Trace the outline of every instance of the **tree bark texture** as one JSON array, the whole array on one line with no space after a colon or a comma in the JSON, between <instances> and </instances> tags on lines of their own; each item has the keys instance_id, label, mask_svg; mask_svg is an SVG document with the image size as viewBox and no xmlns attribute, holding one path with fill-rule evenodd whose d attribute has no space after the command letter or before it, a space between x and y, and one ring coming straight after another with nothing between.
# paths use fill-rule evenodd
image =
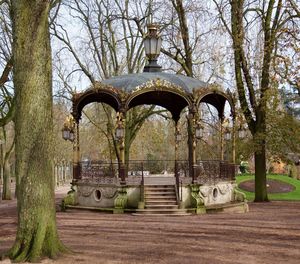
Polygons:
<instances>
[{"instance_id":1,"label":"tree bark texture","mask_svg":"<svg viewBox=\"0 0 300 264\"><path fill-rule=\"evenodd\" d=\"M16 96L16 108L15 123L16 143L15 147L16 153L16 168L18 211L18 228L15 243L7 255L13 260L18 262L29 261L37 261L43 257L54 258L66 250L58 237L56 223L54 192L54 179L52 171L52 121L52 76L51 53L48 19L50 6L47 0L13 0L11 10L13 29L13 64L14 84Z\"/></svg>"}]
</instances>

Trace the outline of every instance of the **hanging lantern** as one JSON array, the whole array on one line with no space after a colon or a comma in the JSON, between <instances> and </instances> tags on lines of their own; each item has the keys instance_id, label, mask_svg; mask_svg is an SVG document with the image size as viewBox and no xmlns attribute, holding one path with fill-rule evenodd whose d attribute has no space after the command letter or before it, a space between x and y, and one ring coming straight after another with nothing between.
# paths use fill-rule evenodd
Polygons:
<instances>
[{"instance_id":1,"label":"hanging lantern","mask_svg":"<svg viewBox=\"0 0 300 264\"><path fill-rule=\"evenodd\" d=\"M231 140L231 132L229 128L227 127L225 130L224 135L224 139L227 141Z\"/></svg>"},{"instance_id":2,"label":"hanging lantern","mask_svg":"<svg viewBox=\"0 0 300 264\"><path fill-rule=\"evenodd\" d=\"M64 128L62 130L62 138L65 140L69 140L70 136L70 132L68 128L64 126Z\"/></svg>"},{"instance_id":3,"label":"hanging lantern","mask_svg":"<svg viewBox=\"0 0 300 264\"><path fill-rule=\"evenodd\" d=\"M124 136L124 129L121 123L122 122L119 122L117 127L115 131L115 137L119 140L123 138Z\"/></svg>"},{"instance_id":4,"label":"hanging lantern","mask_svg":"<svg viewBox=\"0 0 300 264\"><path fill-rule=\"evenodd\" d=\"M201 139L203 138L204 134L204 127L199 123L198 122L195 130L195 135L196 139L200 140Z\"/></svg>"},{"instance_id":5,"label":"hanging lantern","mask_svg":"<svg viewBox=\"0 0 300 264\"><path fill-rule=\"evenodd\" d=\"M62 133L62 137L64 140L68 140L73 142L75 140L74 127L74 120L72 116L68 116L65 121L63 126Z\"/></svg>"},{"instance_id":6,"label":"hanging lantern","mask_svg":"<svg viewBox=\"0 0 300 264\"><path fill-rule=\"evenodd\" d=\"M70 130L69 137L69 139L72 143L75 139L75 134L73 130Z\"/></svg>"},{"instance_id":7,"label":"hanging lantern","mask_svg":"<svg viewBox=\"0 0 300 264\"><path fill-rule=\"evenodd\" d=\"M246 131L241 125L238 130L238 136L240 139L244 139L246 136Z\"/></svg>"}]
</instances>

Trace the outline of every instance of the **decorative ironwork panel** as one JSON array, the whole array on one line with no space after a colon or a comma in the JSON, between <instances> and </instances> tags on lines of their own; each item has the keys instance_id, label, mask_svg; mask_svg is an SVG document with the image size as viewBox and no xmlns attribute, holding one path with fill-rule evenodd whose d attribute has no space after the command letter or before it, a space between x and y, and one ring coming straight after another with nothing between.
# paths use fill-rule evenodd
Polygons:
<instances>
[{"instance_id":1,"label":"decorative ironwork panel","mask_svg":"<svg viewBox=\"0 0 300 264\"><path fill-rule=\"evenodd\" d=\"M87 162L81 162L81 178L82 182L88 183L91 182L99 184L115 184L119 182L118 175L118 164L114 163L107 163L100 161L91 161Z\"/></svg>"},{"instance_id":2,"label":"decorative ironwork panel","mask_svg":"<svg viewBox=\"0 0 300 264\"><path fill-rule=\"evenodd\" d=\"M231 181L235 179L235 165L229 163L225 161L213 160L209 160L211 161L198 161L196 165L195 166L195 182L201 184L215 184L221 181Z\"/></svg>"}]
</instances>

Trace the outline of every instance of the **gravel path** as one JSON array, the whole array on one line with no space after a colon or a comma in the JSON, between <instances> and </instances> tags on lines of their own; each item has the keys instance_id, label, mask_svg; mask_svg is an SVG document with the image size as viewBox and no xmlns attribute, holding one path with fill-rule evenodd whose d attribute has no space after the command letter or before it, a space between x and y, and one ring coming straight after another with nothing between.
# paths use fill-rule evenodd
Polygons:
<instances>
[{"instance_id":1,"label":"gravel path","mask_svg":"<svg viewBox=\"0 0 300 264\"><path fill-rule=\"evenodd\" d=\"M294 264L300 264L300 202L272 202L259 204L250 204L250 212L245 214L222 214L175 217L158 217L106 214L97 212L74 210L70 210L65 213L61 212L57 213L57 220L60 237L67 246L74 251L74 254L61 257L56 263L156 263L198 263L202 264L229 263L240 263L255 264L268 263L273 264L277 263ZM0 253L6 250L13 244L16 228L16 204L14 200L9 202L0 203ZM43 263L54 263L49 260L44 260ZM6 260L1 263L11 263ZM65 191L64 189L59 196Z\"/></svg>"}]
</instances>

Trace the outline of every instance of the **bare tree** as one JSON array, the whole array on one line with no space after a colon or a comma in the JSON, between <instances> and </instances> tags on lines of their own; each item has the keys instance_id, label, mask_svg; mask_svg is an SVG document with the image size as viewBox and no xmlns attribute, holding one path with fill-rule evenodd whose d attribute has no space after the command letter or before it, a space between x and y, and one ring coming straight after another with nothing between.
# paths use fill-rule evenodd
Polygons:
<instances>
[{"instance_id":1,"label":"bare tree","mask_svg":"<svg viewBox=\"0 0 300 264\"><path fill-rule=\"evenodd\" d=\"M64 45L59 51L60 55L66 52L74 58L74 69L69 75L78 73L78 68L92 85L96 80L100 80L121 74L139 72L143 69L144 62L144 53L142 41L149 11L143 1L125 1L121 2L116 0L112 1L105 0L88 2L80 0L74 1L66 1L63 6L69 10L73 23L78 23L82 26L82 30L84 37L75 44L69 32L59 19L52 26L53 35ZM153 105L149 108L145 107L136 107L127 112L126 118L125 135L125 158L127 162L129 158L129 149L144 121L150 116L157 113L161 113L162 110L156 110ZM110 107L103 105L103 109L106 116L106 131L100 130L107 137L110 146L113 146L117 158L120 159L119 150L119 144L114 134L115 120L115 114ZM84 54L81 50L85 50Z\"/></svg>"},{"instance_id":2,"label":"bare tree","mask_svg":"<svg viewBox=\"0 0 300 264\"><path fill-rule=\"evenodd\" d=\"M234 52L234 66L236 83L240 105L254 140L255 146L255 201L268 201L266 182L266 149L267 115L272 88L277 86L274 76L274 68L272 68L272 62L279 56L277 47L286 33L285 28L289 28L293 25L296 18L295 13L291 7L287 5L287 1L280 0L276 1L247 1L241 0L229 1L218 1L214 0L220 15L222 21L232 40ZM230 27L228 22L229 18L231 20ZM227 16L231 13L231 19Z\"/></svg>"}]
</instances>

